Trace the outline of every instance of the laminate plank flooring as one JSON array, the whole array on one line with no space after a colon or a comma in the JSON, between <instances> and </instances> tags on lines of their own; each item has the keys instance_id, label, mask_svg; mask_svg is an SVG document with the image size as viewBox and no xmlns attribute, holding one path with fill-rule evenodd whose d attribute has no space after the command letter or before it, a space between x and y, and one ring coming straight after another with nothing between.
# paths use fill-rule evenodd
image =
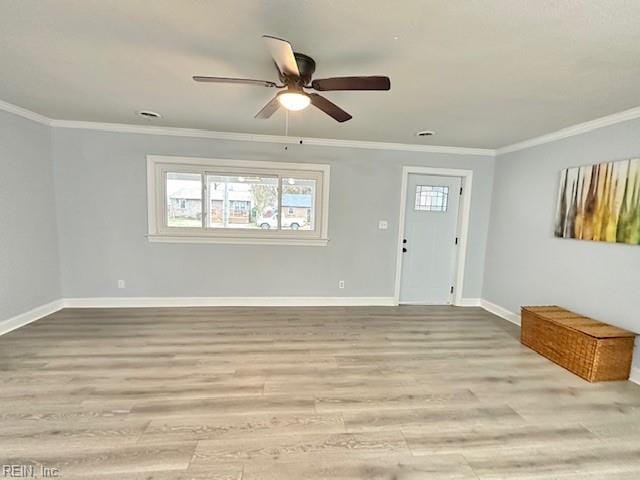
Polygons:
<instances>
[{"instance_id":1,"label":"laminate plank flooring","mask_svg":"<svg viewBox=\"0 0 640 480\"><path fill-rule=\"evenodd\" d=\"M34 466L37 479L41 466L57 468L61 479L106 480L319 480L474 480L491 479L628 480L640 478L640 387L628 382L589 384L518 343L518 328L478 308L416 307L66 309L0 338L0 465Z\"/></svg>"}]
</instances>

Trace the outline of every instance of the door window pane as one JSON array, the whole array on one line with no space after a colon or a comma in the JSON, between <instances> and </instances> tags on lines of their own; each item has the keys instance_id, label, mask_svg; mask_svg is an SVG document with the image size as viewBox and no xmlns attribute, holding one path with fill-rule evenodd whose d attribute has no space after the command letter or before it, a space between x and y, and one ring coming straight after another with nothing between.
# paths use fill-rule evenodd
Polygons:
<instances>
[{"instance_id":1,"label":"door window pane","mask_svg":"<svg viewBox=\"0 0 640 480\"><path fill-rule=\"evenodd\" d=\"M209 199L209 215L207 227L213 228L254 229L258 228L269 229L277 229L277 213L278 203L278 179L274 177L244 176L234 175L208 175L207 179Z\"/></svg>"},{"instance_id":2,"label":"door window pane","mask_svg":"<svg viewBox=\"0 0 640 480\"><path fill-rule=\"evenodd\" d=\"M202 228L202 179L200 174L186 173L167 173L166 182L167 222L167 226L172 227Z\"/></svg>"},{"instance_id":3,"label":"door window pane","mask_svg":"<svg viewBox=\"0 0 640 480\"><path fill-rule=\"evenodd\" d=\"M415 206L415 210L420 211L446 212L448 201L448 192L449 190L447 186L432 186L418 185L416 189Z\"/></svg>"},{"instance_id":4,"label":"door window pane","mask_svg":"<svg viewBox=\"0 0 640 480\"><path fill-rule=\"evenodd\" d=\"M282 179L282 201L281 216L282 214L281 227L284 230L315 230L315 204L316 180L307 179L289 178L286 177Z\"/></svg>"}]
</instances>

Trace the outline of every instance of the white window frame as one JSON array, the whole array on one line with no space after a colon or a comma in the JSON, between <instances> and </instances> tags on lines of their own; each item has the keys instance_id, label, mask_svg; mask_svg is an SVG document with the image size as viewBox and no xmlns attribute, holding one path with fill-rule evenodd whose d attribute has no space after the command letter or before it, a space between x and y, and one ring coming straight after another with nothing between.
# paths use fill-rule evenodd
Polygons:
<instances>
[{"instance_id":1,"label":"white window frame","mask_svg":"<svg viewBox=\"0 0 640 480\"><path fill-rule=\"evenodd\" d=\"M284 245L326 246L328 242L328 229L330 166L322 164L278 162L149 155L147 155L147 166L148 240L152 242L177 243L211 243L234 244ZM294 177L312 179L316 181L316 192L314 202L314 210L315 227L314 231L302 230L224 229L171 227L167 226L166 199L166 176L167 172L180 172L201 174L203 182L203 208L208 199L206 188L206 175L231 175L238 174L285 178ZM279 188L278 210L282 210L281 199L283 194ZM208 210L202 212L203 222Z\"/></svg>"}]
</instances>

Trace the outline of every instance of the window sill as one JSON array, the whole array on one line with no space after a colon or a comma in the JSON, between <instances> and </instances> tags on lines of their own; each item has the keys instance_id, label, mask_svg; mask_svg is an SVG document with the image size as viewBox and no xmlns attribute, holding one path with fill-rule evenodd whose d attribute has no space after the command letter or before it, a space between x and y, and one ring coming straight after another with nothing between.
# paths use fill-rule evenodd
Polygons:
<instances>
[{"instance_id":1,"label":"window sill","mask_svg":"<svg viewBox=\"0 0 640 480\"><path fill-rule=\"evenodd\" d=\"M204 235L200 236L190 235L167 235L149 234L147 237L149 242L158 243L187 243L210 244L232 244L236 245L240 244L255 245L277 245L310 246L327 246L329 240L316 238L292 238L288 237L278 238L271 237L265 238L241 236L243 237L234 237L210 236Z\"/></svg>"}]
</instances>

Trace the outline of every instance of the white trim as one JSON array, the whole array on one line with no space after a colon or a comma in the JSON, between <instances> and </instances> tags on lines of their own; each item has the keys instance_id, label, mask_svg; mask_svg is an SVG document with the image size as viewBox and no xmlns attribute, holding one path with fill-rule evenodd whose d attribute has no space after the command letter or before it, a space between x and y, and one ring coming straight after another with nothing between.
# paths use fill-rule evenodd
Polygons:
<instances>
[{"instance_id":1,"label":"white trim","mask_svg":"<svg viewBox=\"0 0 640 480\"><path fill-rule=\"evenodd\" d=\"M350 140L257 134L234 132L224 132L199 129L145 125L81 121L53 119L10 103L0 100L0 110L15 114L55 128L81 129L117 133L127 133L170 136L203 138L234 141L243 141L284 144L304 144L308 145L344 148L355 148L379 150L445 153L495 157L495 149L428 145Z\"/></svg>"},{"instance_id":2,"label":"white trim","mask_svg":"<svg viewBox=\"0 0 640 480\"><path fill-rule=\"evenodd\" d=\"M241 160L234 159L152 155L147 155L147 196L148 232L147 237L150 242L169 243L195 243L273 245L326 246L328 242L328 230L330 175L330 165L326 164ZM268 175L278 176L282 180L283 176L298 175L302 178L315 179L317 188L314 200L314 209L315 227L313 231L299 230L295 232L279 230L201 229L184 229L168 228L165 222L166 216L164 193L164 172L174 169L178 171L193 171L203 175L212 171L221 170L228 174L227 170L239 172L246 171L253 175L264 171ZM205 192L204 203L208 199Z\"/></svg>"},{"instance_id":3,"label":"white trim","mask_svg":"<svg viewBox=\"0 0 640 480\"><path fill-rule=\"evenodd\" d=\"M464 147L442 146L351 140L305 137L299 137L231 132L225 132L175 127L167 127L144 125L107 123L63 120L51 120L51 126L58 128L83 129L118 133L129 133L155 135L204 138L232 141L243 141L284 144L299 144L328 147L407 151L439 153L447 153L464 155L495 156L495 150L491 149Z\"/></svg>"},{"instance_id":4,"label":"white trim","mask_svg":"<svg viewBox=\"0 0 640 480\"><path fill-rule=\"evenodd\" d=\"M32 111L4 101L0 100L0 110L17 115L22 117L44 125L51 126L52 122L48 117L42 115Z\"/></svg>"},{"instance_id":5,"label":"white trim","mask_svg":"<svg viewBox=\"0 0 640 480\"><path fill-rule=\"evenodd\" d=\"M57 128L81 129L117 133L128 133L216 139L234 141L244 141L285 144L301 144L345 148L355 148L381 150L444 153L493 157L562 139L630 120L640 118L640 107L636 107L592 120L574 125L543 135L494 149L413 144L304 137L298 137L232 132L226 132L176 127L164 127L160 126L53 119L10 103L0 100L0 110L15 114L42 124Z\"/></svg>"},{"instance_id":6,"label":"white trim","mask_svg":"<svg viewBox=\"0 0 640 480\"><path fill-rule=\"evenodd\" d=\"M56 312L64 307L64 302L61 298L52 302L45 304L13 317L0 322L0 335L5 334Z\"/></svg>"},{"instance_id":7,"label":"white trim","mask_svg":"<svg viewBox=\"0 0 640 480\"><path fill-rule=\"evenodd\" d=\"M481 305L481 299L479 298L461 298L457 306L464 307L480 307Z\"/></svg>"},{"instance_id":8,"label":"white trim","mask_svg":"<svg viewBox=\"0 0 640 480\"><path fill-rule=\"evenodd\" d=\"M394 299L390 297L96 297L94 298L71 298L65 299L64 304L66 308L83 308L156 307L237 306L394 306Z\"/></svg>"},{"instance_id":9,"label":"white trim","mask_svg":"<svg viewBox=\"0 0 640 480\"><path fill-rule=\"evenodd\" d=\"M179 164L203 166L228 167L256 168L265 169L288 170L297 170L304 171L313 170L322 171L327 174L330 170L328 164L300 163L256 160L248 160L228 158L196 157L163 155L147 155L147 161L151 164L160 163Z\"/></svg>"},{"instance_id":10,"label":"white trim","mask_svg":"<svg viewBox=\"0 0 640 480\"><path fill-rule=\"evenodd\" d=\"M172 243L195 244L229 244L236 245L240 244L245 245L276 245L299 246L327 246L330 239L316 238L298 238L280 237L282 238L266 237L262 238L258 237L249 237L197 236L192 235L186 236L157 234L159 235L147 235L148 241L154 243Z\"/></svg>"},{"instance_id":11,"label":"white trim","mask_svg":"<svg viewBox=\"0 0 640 480\"><path fill-rule=\"evenodd\" d=\"M512 312L507 309L489 301L481 298L481 307L487 311L504 319L519 326L521 325L520 315Z\"/></svg>"},{"instance_id":12,"label":"white trim","mask_svg":"<svg viewBox=\"0 0 640 480\"><path fill-rule=\"evenodd\" d=\"M524 141L501 147L496 150L496 155L501 155L552 142L558 140L592 131L601 128L635 119L640 118L640 107L636 107L630 109L564 128L551 133L525 140Z\"/></svg>"},{"instance_id":13,"label":"white trim","mask_svg":"<svg viewBox=\"0 0 640 480\"><path fill-rule=\"evenodd\" d=\"M638 367L632 367L630 372L629 381L630 381L636 384L640 385L640 368Z\"/></svg>"},{"instance_id":14,"label":"white trim","mask_svg":"<svg viewBox=\"0 0 640 480\"><path fill-rule=\"evenodd\" d=\"M395 303L399 305L402 263L402 242L404 234L407 185L409 174L420 174L455 177L462 178L463 195L458 214L458 230L459 242L457 250L454 281L454 292L453 305L462 306L463 299L462 294L466 261L467 245L471 204L473 170L404 166L402 170L399 222L396 261L396 269L394 295Z\"/></svg>"}]
</instances>

